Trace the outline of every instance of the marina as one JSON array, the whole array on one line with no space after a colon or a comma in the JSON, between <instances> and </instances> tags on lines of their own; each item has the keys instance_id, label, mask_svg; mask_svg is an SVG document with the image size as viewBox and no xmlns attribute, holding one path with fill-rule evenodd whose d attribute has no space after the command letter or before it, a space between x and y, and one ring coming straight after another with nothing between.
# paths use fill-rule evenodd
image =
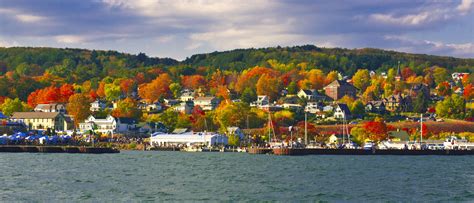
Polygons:
<instances>
[{"instance_id":1,"label":"marina","mask_svg":"<svg viewBox=\"0 0 474 203\"><path fill-rule=\"evenodd\" d=\"M71 153L94 154L116 153L120 153L120 151L116 149L112 148L98 147L93 147L71 146L44 146L12 145L0 145L0 152L17 153L27 152L30 153Z\"/></svg>"}]
</instances>

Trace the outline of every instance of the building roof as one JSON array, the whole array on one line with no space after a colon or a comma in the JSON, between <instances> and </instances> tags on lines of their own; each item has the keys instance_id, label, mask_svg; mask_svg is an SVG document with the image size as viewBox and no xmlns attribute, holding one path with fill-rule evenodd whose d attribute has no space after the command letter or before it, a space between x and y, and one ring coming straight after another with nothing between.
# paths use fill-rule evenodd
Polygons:
<instances>
[{"instance_id":1,"label":"building roof","mask_svg":"<svg viewBox=\"0 0 474 203\"><path fill-rule=\"evenodd\" d=\"M186 128L178 128L174 129L172 133L175 134L181 134L186 132L189 130Z\"/></svg>"},{"instance_id":2,"label":"building roof","mask_svg":"<svg viewBox=\"0 0 474 203\"><path fill-rule=\"evenodd\" d=\"M301 91L302 91L307 95L316 95L319 93L314 89L301 89Z\"/></svg>"},{"instance_id":3,"label":"building roof","mask_svg":"<svg viewBox=\"0 0 474 203\"><path fill-rule=\"evenodd\" d=\"M50 110L54 109L55 110L59 110L61 108L65 108L65 104L59 103L52 103L50 104L37 104L37 107L36 105L35 109Z\"/></svg>"},{"instance_id":4,"label":"building roof","mask_svg":"<svg viewBox=\"0 0 474 203\"><path fill-rule=\"evenodd\" d=\"M212 97L196 97L194 101L211 101L216 98L214 97L210 96Z\"/></svg>"},{"instance_id":5,"label":"building roof","mask_svg":"<svg viewBox=\"0 0 474 203\"><path fill-rule=\"evenodd\" d=\"M136 119L132 118L127 118L121 117L123 118L115 118L118 120L116 121L122 123L127 124L134 124L138 123L136 121Z\"/></svg>"},{"instance_id":6,"label":"building roof","mask_svg":"<svg viewBox=\"0 0 474 203\"><path fill-rule=\"evenodd\" d=\"M329 84L325 87L323 88L327 88L326 87L334 85L338 87L342 86L346 86L356 89L358 89L353 86L353 85L343 80L335 80Z\"/></svg>"},{"instance_id":7,"label":"building roof","mask_svg":"<svg viewBox=\"0 0 474 203\"><path fill-rule=\"evenodd\" d=\"M366 104L369 105L371 105L375 107L380 107L385 106L383 101L370 101Z\"/></svg>"},{"instance_id":8,"label":"building roof","mask_svg":"<svg viewBox=\"0 0 474 203\"><path fill-rule=\"evenodd\" d=\"M11 118L14 119L50 119L55 118L62 113L56 112L14 112Z\"/></svg>"}]
</instances>

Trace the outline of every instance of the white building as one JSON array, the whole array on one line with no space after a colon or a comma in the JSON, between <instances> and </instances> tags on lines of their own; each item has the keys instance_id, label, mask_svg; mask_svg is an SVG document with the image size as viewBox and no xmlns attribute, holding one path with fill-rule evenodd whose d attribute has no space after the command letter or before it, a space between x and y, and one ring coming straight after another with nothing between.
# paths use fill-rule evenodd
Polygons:
<instances>
[{"instance_id":1,"label":"white building","mask_svg":"<svg viewBox=\"0 0 474 203\"><path fill-rule=\"evenodd\" d=\"M191 114L194 107L194 102L192 101L185 101L187 102L182 102L178 105L173 107L174 111L175 111L187 114Z\"/></svg>"},{"instance_id":2,"label":"white building","mask_svg":"<svg viewBox=\"0 0 474 203\"><path fill-rule=\"evenodd\" d=\"M339 119L350 119L351 117L351 113L347 105L345 104L337 104L334 113L334 118Z\"/></svg>"},{"instance_id":3,"label":"white building","mask_svg":"<svg viewBox=\"0 0 474 203\"><path fill-rule=\"evenodd\" d=\"M256 107L261 109L268 108L269 108L270 104L269 97L265 95L258 95L257 100L257 101L251 103L250 106L256 106Z\"/></svg>"},{"instance_id":4,"label":"white building","mask_svg":"<svg viewBox=\"0 0 474 203\"><path fill-rule=\"evenodd\" d=\"M150 145L153 147L179 146L204 145L209 146L216 145L228 145L228 140L227 136L222 135L215 133L205 133L201 132L197 133L189 132L179 134L173 134L155 133L151 135L150 140Z\"/></svg>"},{"instance_id":5,"label":"white building","mask_svg":"<svg viewBox=\"0 0 474 203\"><path fill-rule=\"evenodd\" d=\"M215 97L198 97L194 99L194 104L195 106L199 106L204 110L209 110L207 111L214 110L219 104L219 99L218 99Z\"/></svg>"},{"instance_id":6,"label":"white building","mask_svg":"<svg viewBox=\"0 0 474 203\"><path fill-rule=\"evenodd\" d=\"M92 115L90 115L84 122L79 124L79 129L82 133L83 132L90 130L95 130L95 132L98 132L104 134L112 134L114 133L116 128L117 128L117 123L115 119L115 118L110 115L109 115L105 118L97 118Z\"/></svg>"},{"instance_id":7,"label":"white building","mask_svg":"<svg viewBox=\"0 0 474 203\"><path fill-rule=\"evenodd\" d=\"M305 112L311 113L313 114L317 114L315 113L320 112L323 107L317 102L307 102L307 105L305 107Z\"/></svg>"},{"instance_id":8,"label":"white building","mask_svg":"<svg viewBox=\"0 0 474 203\"><path fill-rule=\"evenodd\" d=\"M162 105L159 101L154 102L150 103L149 103L142 101L138 104L139 109L140 109L144 111L151 112L157 112L163 110Z\"/></svg>"},{"instance_id":9,"label":"white building","mask_svg":"<svg viewBox=\"0 0 474 203\"><path fill-rule=\"evenodd\" d=\"M193 101L195 96L195 92L193 90L185 89L181 91L180 101L184 102L189 101Z\"/></svg>"},{"instance_id":10,"label":"white building","mask_svg":"<svg viewBox=\"0 0 474 203\"><path fill-rule=\"evenodd\" d=\"M95 100L95 101L91 103L90 111L94 112L104 110L106 108L106 104L103 102L99 100Z\"/></svg>"},{"instance_id":11,"label":"white building","mask_svg":"<svg viewBox=\"0 0 474 203\"><path fill-rule=\"evenodd\" d=\"M469 75L469 73L463 73L456 72L452 73L452 79L455 81L462 80L462 79L465 75Z\"/></svg>"}]
</instances>

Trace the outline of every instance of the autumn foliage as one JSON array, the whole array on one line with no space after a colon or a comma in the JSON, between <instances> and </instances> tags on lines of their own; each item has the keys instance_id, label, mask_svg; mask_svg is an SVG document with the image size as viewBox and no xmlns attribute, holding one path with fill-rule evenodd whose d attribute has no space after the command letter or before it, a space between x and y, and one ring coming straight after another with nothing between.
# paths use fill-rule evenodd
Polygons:
<instances>
[{"instance_id":1,"label":"autumn foliage","mask_svg":"<svg viewBox=\"0 0 474 203\"><path fill-rule=\"evenodd\" d=\"M363 124L363 128L369 133L370 137L371 140L375 140L379 141L384 140L387 136L388 128L384 121L376 119L377 120L371 121L369 121Z\"/></svg>"},{"instance_id":2,"label":"autumn foliage","mask_svg":"<svg viewBox=\"0 0 474 203\"><path fill-rule=\"evenodd\" d=\"M160 75L155 79L149 83L147 83L140 85L138 92L139 96L149 102L153 102L157 100L162 97L165 97L171 95L171 92L169 86L170 85L172 81L168 74L165 73Z\"/></svg>"},{"instance_id":3,"label":"autumn foliage","mask_svg":"<svg viewBox=\"0 0 474 203\"><path fill-rule=\"evenodd\" d=\"M30 107L34 108L38 104L62 103L65 103L70 99L68 98L74 94L74 89L72 85L68 84L65 84L60 87L55 87L53 86L47 87L43 89L39 89L31 93L28 97L27 102Z\"/></svg>"},{"instance_id":4,"label":"autumn foliage","mask_svg":"<svg viewBox=\"0 0 474 203\"><path fill-rule=\"evenodd\" d=\"M201 75L192 75L188 76L183 76L182 79L182 86L186 88L195 89L196 89L200 88L205 87L206 81L206 79Z\"/></svg>"}]
</instances>

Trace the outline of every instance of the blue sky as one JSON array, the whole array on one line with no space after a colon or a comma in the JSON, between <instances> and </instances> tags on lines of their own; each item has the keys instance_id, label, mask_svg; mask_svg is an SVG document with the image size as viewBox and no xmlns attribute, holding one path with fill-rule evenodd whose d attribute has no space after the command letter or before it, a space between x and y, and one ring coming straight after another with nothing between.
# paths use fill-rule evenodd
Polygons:
<instances>
[{"instance_id":1,"label":"blue sky","mask_svg":"<svg viewBox=\"0 0 474 203\"><path fill-rule=\"evenodd\" d=\"M198 0L27 0L0 0L0 46L34 46L61 47L114 50L136 54L142 52L150 56L167 57L182 59L193 54L242 48L298 45L311 44L324 47L362 48L367 47L380 48L408 52L474 58L474 0L435 0L431 1L411 0L324 0Z\"/></svg>"}]
</instances>

